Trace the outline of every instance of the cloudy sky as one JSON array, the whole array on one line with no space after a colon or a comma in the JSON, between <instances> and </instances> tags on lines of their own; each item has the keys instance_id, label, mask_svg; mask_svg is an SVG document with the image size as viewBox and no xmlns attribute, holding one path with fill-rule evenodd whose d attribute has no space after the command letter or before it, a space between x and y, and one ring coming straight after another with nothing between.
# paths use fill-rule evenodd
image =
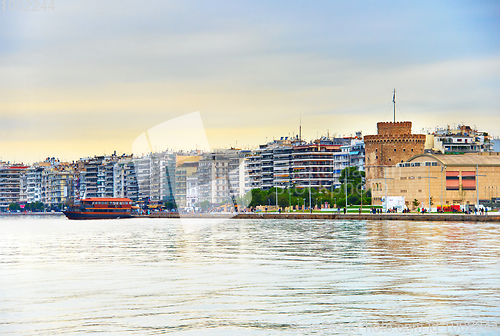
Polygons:
<instances>
[{"instance_id":1,"label":"cloudy sky","mask_svg":"<svg viewBox=\"0 0 500 336\"><path fill-rule=\"evenodd\" d=\"M377 121L392 120L392 89L397 89L397 119L413 121L413 130L465 123L500 136L500 4L496 1L232 1L128 1L54 0L55 8L37 12L0 7L0 156L2 160L33 162L52 155L70 161L88 155L131 152L134 140L143 132L173 118L199 110L211 147L253 147L273 138L296 134L301 117L304 138L311 139L323 134L348 135L360 130L365 134L375 134Z\"/></svg>"}]
</instances>

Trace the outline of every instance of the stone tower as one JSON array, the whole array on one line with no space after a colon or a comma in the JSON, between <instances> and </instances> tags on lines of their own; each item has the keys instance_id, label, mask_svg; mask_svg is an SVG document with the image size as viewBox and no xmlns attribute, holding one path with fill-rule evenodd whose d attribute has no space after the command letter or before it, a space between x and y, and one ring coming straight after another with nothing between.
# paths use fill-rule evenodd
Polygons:
<instances>
[{"instance_id":1,"label":"stone tower","mask_svg":"<svg viewBox=\"0 0 500 336\"><path fill-rule=\"evenodd\" d=\"M364 137L365 145L365 157L366 163L367 179L383 177L383 166L391 166L406 161L415 155L424 153L426 137L424 134L411 134L412 122L407 121L401 122L377 122L377 135L367 135Z\"/></svg>"}]
</instances>

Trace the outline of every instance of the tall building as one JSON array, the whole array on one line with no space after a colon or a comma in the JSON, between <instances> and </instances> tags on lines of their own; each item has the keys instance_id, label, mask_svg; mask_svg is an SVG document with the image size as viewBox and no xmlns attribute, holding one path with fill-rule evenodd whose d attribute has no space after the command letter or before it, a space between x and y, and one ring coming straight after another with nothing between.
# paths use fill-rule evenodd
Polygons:
<instances>
[{"instance_id":1,"label":"tall building","mask_svg":"<svg viewBox=\"0 0 500 336\"><path fill-rule=\"evenodd\" d=\"M139 202L154 203L175 202L175 176L176 156L173 152L165 151L166 152L151 153L139 158L133 159L138 189L138 198Z\"/></svg>"},{"instance_id":2,"label":"tall building","mask_svg":"<svg viewBox=\"0 0 500 336\"><path fill-rule=\"evenodd\" d=\"M198 184L197 180L198 166L201 156L183 155L177 155L177 166L175 170L175 199L177 207L181 208L190 207L194 207L198 202L198 193L197 188Z\"/></svg>"},{"instance_id":3,"label":"tall building","mask_svg":"<svg viewBox=\"0 0 500 336\"><path fill-rule=\"evenodd\" d=\"M294 146L305 143L297 138L282 137L278 140L275 140L266 144L259 146L259 149L247 154L245 165L248 173L248 180L246 184L249 189L258 188L268 190L276 186L284 188L290 186L292 181L292 154Z\"/></svg>"},{"instance_id":4,"label":"tall building","mask_svg":"<svg viewBox=\"0 0 500 336\"><path fill-rule=\"evenodd\" d=\"M138 200L138 189L135 166L133 161L132 156L126 156L117 161L113 168L113 197L120 198L128 198L135 202L139 201Z\"/></svg>"},{"instance_id":5,"label":"tall building","mask_svg":"<svg viewBox=\"0 0 500 336\"><path fill-rule=\"evenodd\" d=\"M247 182L248 190L255 188L267 190L273 187L286 188L295 186L301 188L311 186L315 188L322 188L333 189L338 188L341 184L340 180L341 170L349 166L355 166L360 170L364 170L365 150L361 132L357 132L356 137L337 138L325 136L308 143L295 138L290 139L285 137L261 146L256 150L246 156L245 163L247 174Z\"/></svg>"},{"instance_id":6,"label":"tall building","mask_svg":"<svg viewBox=\"0 0 500 336\"><path fill-rule=\"evenodd\" d=\"M73 168L67 163L63 163L56 166L48 167L43 170L41 175L42 189L41 201L45 206L62 208L70 201L72 193L73 183Z\"/></svg>"},{"instance_id":7,"label":"tall building","mask_svg":"<svg viewBox=\"0 0 500 336\"><path fill-rule=\"evenodd\" d=\"M79 160L75 165L77 171L75 175L74 184L76 188L75 199L78 203L79 199L95 197L113 197L114 193L114 166L121 158L115 154L108 156L96 156L92 158L84 158Z\"/></svg>"},{"instance_id":8,"label":"tall building","mask_svg":"<svg viewBox=\"0 0 500 336\"><path fill-rule=\"evenodd\" d=\"M20 202L21 190L22 187L21 182L22 176L29 167L22 164L0 164L0 211L6 211L11 203L16 203Z\"/></svg>"},{"instance_id":9,"label":"tall building","mask_svg":"<svg viewBox=\"0 0 500 336\"><path fill-rule=\"evenodd\" d=\"M335 182L340 176L341 167L342 163L341 156L337 155L341 153L340 149L341 145L323 145L319 143L311 143L293 147L292 172L292 185L299 188L307 187L333 189L335 188Z\"/></svg>"},{"instance_id":10,"label":"tall building","mask_svg":"<svg viewBox=\"0 0 500 336\"><path fill-rule=\"evenodd\" d=\"M245 157L245 161L246 180L246 186L249 190L254 189L260 189L262 186L261 174L262 164L261 148L253 151Z\"/></svg>"},{"instance_id":11,"label":"tall building","mask_svg":"<svg viewBox=\"0 0 500 336\"><path fill-rule=\"evenodd\" d=\"M228 204L233 205L237 203L237 198L243 196L249 189L245 188L249 184L248 178L245 174L247 166L245 162L245 157L250 152L233 149L224 149L214 150L213 152L204 154L198 165L198 181L199 203L207 201L212 205Z\"/></svg>"},{"instance_id":12,"label":"tall building","mask_svg":"<svg viewBox=\"0 0 500 336\"><path fill-rule=\"evenodd\" d=\"M250 182L248 177L246 168L245 159L252 152L248 150L235 150L229 157L229 185L231 197L235 199L239 197L243 197L245 194L251 190L250 186Z\"/></svg>"},{"instance_id":13,"label":"tall building","mask_svg":"<svg viewBox=\"0 0 500 336\"><path fill-rule=\"evenodd\" d=\"M199 161L198 172L198 177L199 199L200 203L204 202L208 202L212 205L216 205L224 203L231 202L229 187L229 159L222 153L213 152L203 155L203 159Z\"/></svg>"},{"instance_id":14,"label":"tall building","mask_svg":"<svg viewBox=\"0 0 500 336\"><path fill-rule=\"evenodd\" d=\"M26 172L26 203L42 202L42 172L47 168L51 167L51 163L46 161L44 162L40 162L36 163L28 168Z\"/></svg>"}]
</instances>

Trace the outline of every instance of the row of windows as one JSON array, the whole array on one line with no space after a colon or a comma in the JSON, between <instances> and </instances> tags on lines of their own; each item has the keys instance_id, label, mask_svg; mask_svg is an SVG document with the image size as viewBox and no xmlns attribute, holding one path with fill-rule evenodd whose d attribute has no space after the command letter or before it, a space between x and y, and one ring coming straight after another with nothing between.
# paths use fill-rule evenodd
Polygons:
<instances>
[{"instance_id":1,"label":"row of windows","mask_svg":"<svg viewBox=\"0 0 500 336\"><path fill-rule=\"evenodd\" d=\"M92 202L92 204L97 205L118 205L127 204L131 204L131 202L110 202L102 201L98 201L96 202ZM87 203L86 201L85 203Z\"/></svg>"},{"instance_id":2,"label":"row of windows","mask_svg":"<svg viewBox=\"0 0 500 336\"><path fill-rule=\"evenodd\" d=\"M406 148L403 148L402 151L405 152L406 150ZM398 149L394 148L394 152L398 151L396 150ZM376 147L375 152L378 152L378 150ZM414 150L412 147L411 152L414 152Z\"/></svg>"}]
</instances>

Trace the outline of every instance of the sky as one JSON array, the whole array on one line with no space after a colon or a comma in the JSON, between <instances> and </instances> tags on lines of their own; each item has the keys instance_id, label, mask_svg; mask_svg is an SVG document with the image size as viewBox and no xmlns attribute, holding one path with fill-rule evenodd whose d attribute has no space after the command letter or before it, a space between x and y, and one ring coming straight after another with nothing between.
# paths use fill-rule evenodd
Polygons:
<instances>
[{"instance_id":1,"label":"sky","mask_svg":"<svg viewBox=\"0 0 500 336\"><path fill-rule=\"evenodd\" d=\"M467 124L500 136L500 3L496 1L259 1L132 1L54 0L53 9L34 11L0 5L0 160L30 163L52 157L70 161L92 155L131 153L134 141L148 130L167 121L199 111L210 147L253 148L272 139L297 134L301 121L303 139L310 140L322 135L376 134L376 122L392 120L392 90L396 89L397 119L413 121L413 132L450 125Z\"/></svg>"}]
</instances>

